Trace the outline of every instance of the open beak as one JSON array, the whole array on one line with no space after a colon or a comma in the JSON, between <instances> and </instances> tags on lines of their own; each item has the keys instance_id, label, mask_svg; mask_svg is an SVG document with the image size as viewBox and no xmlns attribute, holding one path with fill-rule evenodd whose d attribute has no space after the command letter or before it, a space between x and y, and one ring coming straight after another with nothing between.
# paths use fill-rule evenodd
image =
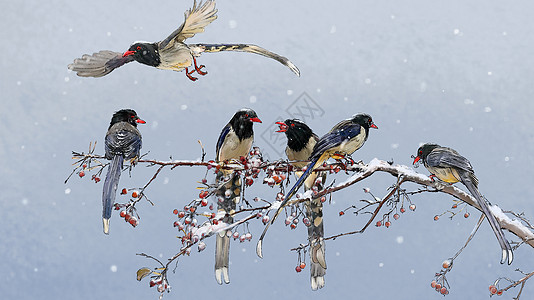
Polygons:
<instances>
[{"instance_id":1,"label":"open beak","mask_svg":"<svg viewBox=\"0 0 534 300\"><path fill-rule=\"evenodd\" d=\"M136 123L143 124L147 123L143 120L139 118L137 120L136 118Z\"/></svg>"},{"instance_id":2,"label":"open beak","mask_svg":"<svg viewBox=\"0 0 534 300\"><path fill-rule=\"evenodd\" d=\"M416 157L415 158L413 162L413 164L417 163L420 159L420 157L418 156Z\"/></svg>"},{"instance_id":3,"label":"open beak","mask_svg":"<svg viewBox=\"0 0 534 300\"><path fill-rule=\"evenodd\" d=\"M255 117L253 118L248 119L252 122L255 122L262 123L262 122L259 118Z\"/></svg>"},{"instance_id":4,"label":"open beak","mask_svg":"<svg viewBox=\"0 0 534 300\"><path fill-rule=\"evenodd\" d=\"M124 53L122 57L123 57L129 56L135 54L135 51L128 51L124 52Z\"/></svg>"},{"instance_id":5,"label":"open beak","mask_svg":"<svg viewBox=\"0 0 534 300\"><path fill-rule=\"evenodd\" d=\"M275 132L286 132L288 127L284 122L276 122L276 124L278 124L280 128Z\"/></svg>"},{"instance_id":6,"label":"open beak","mask_svg":"<svg viewBox=\"0 0 534 300\"><path fill-rule=\"evenodd\" d=\"M378 128L373 122L370 126L370 128L378 129Z\"/></svg>"}]
</instances>

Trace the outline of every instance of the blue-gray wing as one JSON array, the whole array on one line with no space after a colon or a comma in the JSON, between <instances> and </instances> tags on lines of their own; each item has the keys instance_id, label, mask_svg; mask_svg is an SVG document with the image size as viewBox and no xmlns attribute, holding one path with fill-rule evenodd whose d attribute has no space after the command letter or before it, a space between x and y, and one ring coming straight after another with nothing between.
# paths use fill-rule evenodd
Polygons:
<instances>
[{"instance_id":1,"label":"blue-gray wing","mask_svg":"<svg viewBox=\"0 0 534 300\"><path fill-rule=\"evenodd\" d=\"M332 130L319 139L319 140L315 146L310 158L319 157L326 151L335 147L340 146L344 142L346 142L360 134L361 126L352 122L349 120L344 120L332 128Z\"/></svg>"},{"instance_id":2,"label":"blue-gray wing","mask_svg":"<svg viewBox=\"0 0 534 300\"><path fill-rule=\"evenodd\" d=\"M123 155L124 159L130 159L134 158L139 155L142 144L142 140L141 136L137 130L132 126L133 130L126 128L118 128L115 130L110 130L106 136L105 141L106 158L111 159L115 155Z\"/></svg>"},{"instance_id":3,"label":"blue-gray wing","mask_svg":"<svg viewBox=\"0 0 534 300\"><path fill-rule=\"evenodd\" d=\"M429 166L434 167L440 167L445 168L452 167L472 173L474 173L472 166L468 160L456 151L450 148L444 147L438 147L431 151L426 158L426 162Z\"/></svg>"}]
</instances>

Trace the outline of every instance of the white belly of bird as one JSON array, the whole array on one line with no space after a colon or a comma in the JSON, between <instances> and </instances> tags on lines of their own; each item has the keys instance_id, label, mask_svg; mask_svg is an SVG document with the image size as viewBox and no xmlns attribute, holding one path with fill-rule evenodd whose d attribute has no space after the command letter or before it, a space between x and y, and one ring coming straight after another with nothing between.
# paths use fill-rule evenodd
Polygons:
<instances>
[{"instance_id":1,"label":"white belly of bird","mask_svg":"<svg viewBox=\"0 0 534 300\"><path fill-rule=\"evenodd\" d=\"M438 178L442 181L449 183L455 183L460 181L460 177L456 169L450 168L436 168L428 166L427 165L427 169Z\"/></svg>"},{"instance_id":2,"label":"white belly of bird","mask_svg":"<svg viewBox=\"0 0 534 300\"><path fill-rule=\"evenodd\" d=\"M192 65L192 55L190 50L185 44L175 43L173 47L168 49L162 50L160 52L160 58L161 62L157 69L163 69L179 71L183 70L183 69Z\"/></svg>"},{"instance_id":3,"label":"white belly of bird","mask_svg":"<svg viewBox=\"0 0 534 300\"><path fill-rule=\"evenodd\" d=\"M348 141L344 141L339 147L335 147L335 148L329 151L328 150L329 154L339 153L341 154L350 155L360 148L361 148L365 141L365 137L366 133L364 129L362 128L360 132L357 136L352 139Z\"/></svg>"},{"instance_id":4,"label":"white belly of bird","mask_svg":"<svg viewBox=\"0 0 534 300\"><path fill-rule=\"evenodd\" d=\"M245 139L240 142L238 137L236 136L234 132L230 132L222 145L221 149L225 149L225 151L220 151L218 161L222 161L234 159L238 159L242 156L246 157L251 148L253 141L253 137Z\"/></svg>"}]
</instances>

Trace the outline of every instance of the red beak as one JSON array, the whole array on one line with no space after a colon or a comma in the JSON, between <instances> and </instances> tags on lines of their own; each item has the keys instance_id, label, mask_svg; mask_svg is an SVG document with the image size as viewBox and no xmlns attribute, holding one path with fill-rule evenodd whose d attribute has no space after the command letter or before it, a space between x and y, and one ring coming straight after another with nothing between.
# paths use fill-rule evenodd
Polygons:
<instances>
[{"instance_id":1,"label":"red beak","mask_svg":"<svg viewBox=\"0 0 534 300\"><path fill-rule=\"evenodd\" d=\"M129 56L134 54L137 52L133 51L126 51L123 55L123 57Z\"/></svg>"},{"instance_id":2,"label":"red beak","mask_svg":"<svg viewBox=\"0 0 534 300\"><path fill-rule=\"evenodd\" d=\"M276 122L276 125L277 123L280 127L279 130L275 131L278 132L286 132L288 127L284 122Z\"/></svg>"},{"instance_id":3,"label":"red beak","mask_svg":"<svg viewBox=\"0 0 534 300\"><path fill-rule=\"evenodd\" d=\"M143 124L147 123L143 120L138 118L137 120L136 118L136 123Z\"/></svg>"},{"instance_id":4,"label":"red beak","mask_svg":"<svg viewBox=\"0 0 534 300\"><path fill-rule=\"evenodd\" d=\"M413 164L417 163L420 159L420 157L418 156L414 159Z\"/></svg>"},{"instance_id":5,"label":"red beak","mask_svg":"<svg viewBox=\"0 0 534 300\"><path fill-rule=\"evenodd\" d=\"M253 118L248 119L252 122L255 122L262 123L262 122L259 118L255 117Z\"/></svg>"},{"instance_id":6,"label":"red beak","mask_svg":"<svg viewBox=\"0 0 534 300\"><path fill-rule=\"evenodd\" d=\"M370 126L370 128L373 128L378 129L378 128L373 122Z\"/></svg>"}]
</instances>

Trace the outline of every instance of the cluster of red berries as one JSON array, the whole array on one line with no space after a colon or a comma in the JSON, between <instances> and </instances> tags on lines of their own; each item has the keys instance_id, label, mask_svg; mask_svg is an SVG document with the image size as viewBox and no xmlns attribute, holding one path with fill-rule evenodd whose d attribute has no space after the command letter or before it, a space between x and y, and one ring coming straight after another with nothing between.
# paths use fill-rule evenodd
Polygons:
<instances>
[{"instance_id":1,"label":"cluster of red berries","mask_svg":"<svg viewBox=\"0 0 534 300\"><path fill-rule=\"evenodd\" d=\"M153 279L149 281L149 286L152 287L157 286L157 291L161 293L165 292L170 290L170 284L169 286L167 280L160 278L162 277L156 277L158 278L153 278Z\"/></svg>"},{"instance_id":2,"label":"cluster of red berries","mask_svg":"<svg viewBox=\"0 0 534 300\"><path fill-rule=\"evenodd\" d=\"M375 226L378 227L384 226L388 229L391 225L391 221L390 223L389 218L388 216L388 220L384 222L384 220L378 221L376 222ZM409 207L410 210L415 211L416 207L415 204L410 204ZM393 216L394 219L397 220L401 217L400 216L397 212ZM407 210L403 207L402 207L398 210L402 213L405 213L406 211Z\"/></svg>"},{"instance_id":3,"label":"cluster of red berries","mask_svg":"<svg viewBox=\"0 0 534 300\"><path fill-rule=\"evenodd\" d=\"M503 290L501 288L500 290L494 285L490 285L489 288L490 294L493 295L497 295L501 296L503 294Z\"/></svg>"},{"instance_id":4,"label":"cluster of red berries","mask_svg":"<svg viewBox=\"0 0 534 300\"><path fill-rule=\"evenodd\" d=\"M447 295L449 292L447 288L441 284L439 283L435 280L434 279L431 283L431 287L443 295Z\"/></svg>"},{"instance_id":5,"label":"cluster of red berries","mask_svg":"<svg viewBox=\"0 0 534 300\"><path fill-rule=\"evenodd\" d=\"M292 212L285 220L285 225L290 227L292 229L296 229L297 226L299 222L299 219L296 212ZM308 227L311 225L311 221L306 217L305 216L302 220L303 224ZM264 224L268 222L269 221L265 222L264 223Z\"/></svg>"},{"instance_id":6,"label":"cluster of red berries","mask_svg":"<svg viewBox=\"0 0 534 300\"><path fill-rule=\"evenodd\" d=\"M306 267L306 264L303 262L300 263L300 264L296 266L295 270L298 274L299 273Z\"/></svg>"}]
</instances>

